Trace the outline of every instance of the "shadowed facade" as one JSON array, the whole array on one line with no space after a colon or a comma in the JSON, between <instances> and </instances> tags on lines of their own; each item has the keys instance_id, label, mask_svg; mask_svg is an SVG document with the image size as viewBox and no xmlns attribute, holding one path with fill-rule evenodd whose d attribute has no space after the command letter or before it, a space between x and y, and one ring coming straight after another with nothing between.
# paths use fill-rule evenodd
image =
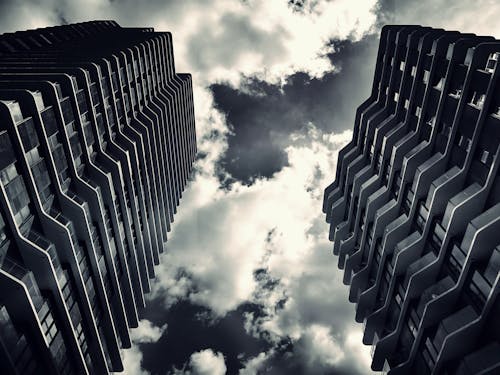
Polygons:
<instances>
[{"instance_id":1,"label":"shadowed facade","mask_svg":"<svg viewBox=\"0 0 500 375\"><path fill-rule=\"evenodd\" d=\"M94 21L0 35L0 372L10 374L102 374L123 370L121 349L131 347L129 328L137 327L145 306L144 294L148 292L167 239L167 235L196 155L196 142L191 75L175 73L171 35L148 28L123 28L112 21Z\"/></svg>"},{"instance_id":2,"label":"shadowed facade","mask_svg":"<svg viewBox=\"0 0 500 375\"><path fill-rule=\"evenodd\" d=\"M339 153L335 180L324 191L323 211L330 226L329 238L333 243L333 253L339 257L338 267L344 270L344 284L350 284L349 300L356 304L356 321L364 323L363 343L372 345L372 369L388 371L392 374L486 374L500 372L500 303L498 298L500 273L500 82L500 43L492 38L416 26L385 26L382 30L371 96L357 108L352 141Z\"/></svg>"}]
</instances>

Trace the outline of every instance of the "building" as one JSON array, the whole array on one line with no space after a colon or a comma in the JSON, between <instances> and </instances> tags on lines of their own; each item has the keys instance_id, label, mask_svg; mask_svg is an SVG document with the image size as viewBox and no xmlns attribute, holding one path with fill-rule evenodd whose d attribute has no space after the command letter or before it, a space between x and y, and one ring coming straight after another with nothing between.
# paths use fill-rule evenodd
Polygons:
<instances>
[{"instance_id":1,"label":"building","mask_svg":"<svg viewBox=\"0 0 500 375\"><path fill-rule=\"evenodd\" d=\"M500 373L500 303L499 299L500 241L500 179L499 175L500 115L500 42L492 38L416 26L387 26L382 29L371 96L357 108L352 141L340 151L334 182L325 189L323 209L330 227L329 237L340 268L344 270L344 284L350 284L349 300L356 304L356 320L364 324L363 343L372 345L372 369L388 371L392 374L485 374Z\"/></svg>"},{"instance_id":2,"label":"building","mask_svg":"<svg viewBox=\"0 0 500 375\"><path fill-rule=\"evenodd\" d=\"M137 326L145 305L144 295L150 291L150 281L155 275L154 265L159 263L174 214L191 171L196 152L196 144L191 75L175 73L171 35L148 28L123 28L111 21L96 21L0 35L0 374L104 374L123 371L121 349L131 347L129 329Z\"/></svg>"}]
</instances>

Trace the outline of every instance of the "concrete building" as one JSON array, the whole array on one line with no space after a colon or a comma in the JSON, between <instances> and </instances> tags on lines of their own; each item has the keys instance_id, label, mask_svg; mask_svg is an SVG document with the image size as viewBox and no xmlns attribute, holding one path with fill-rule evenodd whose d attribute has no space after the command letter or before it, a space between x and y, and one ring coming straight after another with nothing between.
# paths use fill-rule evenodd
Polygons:
<instances>
[{"instance_id":1,"label":"concrete building","mask_svg":"<svg viewBox=\"0 0 500 375\"><path fill-rule=\"evenodd\" d=\"M144 295L148 292L167 239L167 234L189 176L196 153L196 144L191 75L175 73L171 35L148 28L123 28L111 21L97 21L0 35L0 374L105 374L123 370L121 349L131 347L129 329L137 326L145 305Z\"/></svg>"},{"instance_id":2,"label":"concrete building","mask_svg":"<svg viewBox=\"0 0 500 375\"><path fill-rule=\"evenodd\" d=\"M352 141L340 151L334 182L325 189L323 209L330 227L329 237L340 268L344 270L344 283L350 285L349 300L356 304L356 321L364 323L364 343L372 346L372 368L395 374L500 374L500 303L499 299L500 241L500 81L500 42L488 37L417 26L387 26L382 29L371 96L357 108Z\"/></svg>"}]
</instances>

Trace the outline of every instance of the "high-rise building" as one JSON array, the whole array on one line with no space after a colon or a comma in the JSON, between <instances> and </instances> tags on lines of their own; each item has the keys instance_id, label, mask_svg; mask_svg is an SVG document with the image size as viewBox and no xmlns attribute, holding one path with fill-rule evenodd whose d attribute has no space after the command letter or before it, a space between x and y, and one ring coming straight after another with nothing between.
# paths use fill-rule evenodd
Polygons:
<instances>
[{"instance_id":1,"label":"high-rise building","mask_svg":"<svg viewBox=\"0 0 500 375\"><path fill-rule=\"evenodd\" d=\"M0 374L104 374L123 370L121 349L131 347L129 329L137 326L145 306L145 299L166 241L168 231L192 167L196 152L196 144L191 75L175 73L171 34L147 28L123 28L111 21L96 21L0 35Z\"/></svg>"},{"instance_id":2,"label":"high-rise building","mask_svg":"<svg viewBox=\"0 0 500 375\"><path fill-rule=\"evenodd\" d=\"M500 42L488 37L417 26L387 26L382 29L371 96L357 108L352 141L340 151L334 182L325 189L323 210L330 225L329 237L340 268L344 270L344 284L350 284L349 301L356 303L356 321L364 323L364 344L372 344L373 370L387 370L392 374L500 374L500 303L499 299L500 241L500 82Z\"/></svg>"}]
</instances>

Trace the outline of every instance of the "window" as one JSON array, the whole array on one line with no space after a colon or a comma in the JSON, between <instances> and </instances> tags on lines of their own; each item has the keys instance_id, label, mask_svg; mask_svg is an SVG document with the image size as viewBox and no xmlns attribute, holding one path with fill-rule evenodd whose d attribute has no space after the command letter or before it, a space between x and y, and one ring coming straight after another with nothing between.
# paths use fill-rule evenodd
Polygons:
<instances>
[{"instance_id":1,"label":"window","mask_svg":"<svg viewBox=\"0 0 500 375\"><path fill-rule=\"evenodd\" d=\"M426 70L425 69L423 77L423 81L426 85L429 82L430 72Z\"/></svg>"},{"instance_id":2,"label":"window","mask_svg":"<svg viewBox=\"0 0 500 375\"><path fill-rule=\"evenodd\" d=\"M20 108L19 103L15 102L16 101L12 101L6 103L10 111L12 117L15 123L17 123L23 120L23 116Z\"/></svg>"},{"instance_id":3,"label":"window","mask_svg":"<svg viewBox=\"0 0 500 375\"><path fill-rule=\"evenodd\" d=\"M121 85L124 86L126 84L126 80L124 68L122 67L120 67L119 73Z\"/></svg>"},{"instance_id":4,"label":"window","mask_svg":"<svg viewBox=\"0 0 500 375\"><path fill-rule=\"evenodd\" d=\"M486 164L487 164L489 156L489 152L486 150L485 149L482 153L481 158L481 163Z\"/></svg>"},{"instance_id":5,"label":"window","mask_svg":"<svg viewBox=\"0 0 500 375\"><path fill-rule=\"evenodd\" d=\"M77 98L78 106L80 110L81 113L84 113L88 111L88 109L84 92L85 91L81 90L77 93Z\"/></svg>"},{"instance_id":6,"label":"window","mask_svg":"<svg viewBox=\"0 0 500 375\"><path fill-rule=\"evenodd\" d=\"M92 83L90 87L91 97L93 105L95 106L100 103L98 91L95 83Z\"/></svg>"},{"instance_id":7,"label":"window","mask_svg":"<svg viewBox=\"0 0 500 375\"><path fill-rule=\"evenodd\" d=\"M481 94L477 92L474 92L470 101L470 105L471 104L477 107L482 108L483 105L486 97L485 94Z\"/></svg>"},{"instance_id":8,"label":"window","mask_svg":"<svg viewBox=\"0 0 500 375\"><path fill-rule=\"evenodd\" d=\"M48 108L41 112L41 116L43 124L48 136L52 135L53 134L57 131L57 126L54 111L52 107L48 107Z\"/></svg>"},{"instance_id":9,"label":"window","mask_svg":"<svg viewBox=\"0 0 500 375\"><path fill-rule=\"evenodd\" d=\"M111 86L113 91L116 91L118 88L117 76L115 72L113 71L111 71Z\"/></svg>"},{"instance_id":10,"label":"window","mask_svg":"<svg viewBox=\"0 0 500 375\"><path fill-rule=\"evenodd\" d=\"M73 110L70 103L69 98L67 98L62 101L61 102L61 107L63 115L63 118L66 124L72 121L74 121L74 115Z\"/></svg>"},{"instance_id":11,"label":"window","mask_svg":"<svg viewBox=\"0 0 500 375\"><path fill-rule=\"evenodd\" d=\"M444 78L440 78L438 82L435 84L434 88L438 89L442 89L444 85Z\"/></svg>"},{"instance_id":12,"label":"window","mask_svg":"<svg viewBox=\"0 0 500 375\"><path fill-rule=\"evenodd\" d=\"M61 90L61 85L58 83L53 83L54 87L55 85L57 96L60 98L58 99L62 99L63 97L62 88Z\"/></svg>"},{"instance_id":13,"label":"window","mask_svg":"<svg viewBox=\"0 0 500 375\"><path fill-rule=\"evenodd\" d=\"M498 273L500 269L500 251L497 247L493 252L488 264L484 272L484 276L487 281L492 285L493 285Z\"/></svg>"},{"instance_id":14,"label":"window","mask_svg":"<svg viewBox=\"0 0 500 375\"><path fill-rule=\"evenodd\" d=\"M472 140L468 138L467 138L465 142L465 148L468 153L471 149L472 144Z\"/></svg>"},{"instance_id":15,"label":"window","mask_svg":"<svg viewBox=\"0 0 500 375\"><path fill-rule=\"evenodd\" d=\"M18 128L23 146L27 151L38 145L39 141L38 142L38 137L34 127L34 123L31 118L18 125Z\"/></svg>"},{"instance_id":16,"label":"window","mask_svg":"<svg viewBox=\"0 0 500 375\"><path fill-rule=\"evenodd\" d=\"M78 90L78 85L77 78L75 76L71 76L72 83L74 87L75 91Z\"/></svg>"},{"instance_id":17,"label":"window","mask_svg":"<svg viewBox=\"0 0 500 375\"><path fill-rule=\"evenodd\" d=\"M40 91L36 91L32 92L30 91L34 98L38 111L40 111L44 109L45 107L45 105Z\"/></svg>"},{"instance_id":18,"label":"window","mask_svg":"<svg viewBox=\"0 0 500 375\"><path fill-rule=\"evenodd\" d=\"M496 52L491 54L490 54L486 65L485 70L490 73L494 73L493 72L498 61L500 57L500 53Z\"/></svg>"}]
</instances>

